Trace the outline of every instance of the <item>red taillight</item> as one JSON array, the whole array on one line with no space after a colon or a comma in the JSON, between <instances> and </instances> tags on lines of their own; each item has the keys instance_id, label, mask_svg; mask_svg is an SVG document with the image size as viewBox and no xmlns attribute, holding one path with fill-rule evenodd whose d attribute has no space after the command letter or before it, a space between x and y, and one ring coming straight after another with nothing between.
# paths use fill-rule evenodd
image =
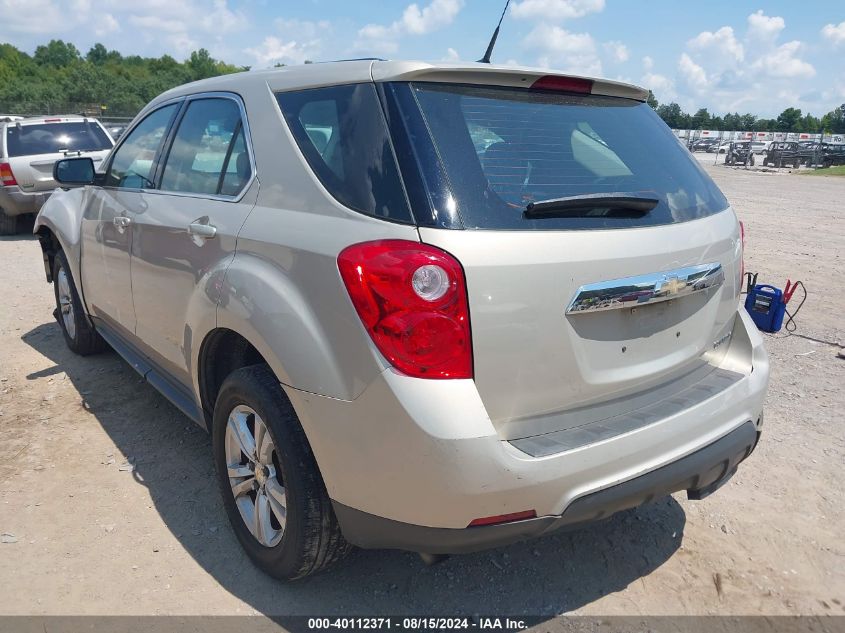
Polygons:
<instances>
[{"instance_id":1,"label":"red taillight","mask_svg":"<svg viewBox=\"0 0 845 633\"><path fill-rule=\"evenodd\" d=\"M498 524L535 518L537 515L535 510L530 510L519 512L475 519L471 521L468 527L474 527Z\"/></svg>"},{"instance_id":2,"label":"red taillight","mask_svg":"<svg viewBox=\"0 0 845 633\"><path fill-rule=\"evenodd\" d=\"M535 89L590 94L593 86L593 81L588 79L553 75L546 75L536 80L530 88Z\"/></svg>"},{"instance_id":3,"label":"red taillight","mask_svg":"<svg viewBox=\"0 0 845 633\"><path fill-rule=\"evenodd\" d=\"M745 233L744 224L741 220L739 223L741 238L741 272L739 280L739 288L741 288L745 277L744 252L745 248Z\"/></svg>"},{"instance_id":4,"label":"red taillight","mask_svg":"<svg viewBox=\"0 0 845 633\"><path fill-rule=\"evenodd\" d=\"M18 185L12 171L9 163L0 163L0 182L3 186Z\"/></svg>"},{"instance_id":5,"label":"red taillight","mask_svg":"<svg viewBox=\"0 0 845 633\"><path fill-rule=\"evenodd\" d=\"M429 245L403 240L381 240L353 245L342 251L338 257L339 271L355 308L367 331L379 350L396 369L409 376L423 378L472 378L472 357L468 305L463 270L459 262L450 254Z\"/></svg>"}]
</instances>

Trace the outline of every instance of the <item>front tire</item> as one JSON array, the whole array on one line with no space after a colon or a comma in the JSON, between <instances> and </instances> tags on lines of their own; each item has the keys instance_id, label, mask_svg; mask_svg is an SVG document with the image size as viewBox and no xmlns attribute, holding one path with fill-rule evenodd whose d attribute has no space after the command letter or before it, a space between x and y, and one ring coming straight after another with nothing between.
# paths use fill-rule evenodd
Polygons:
<instances>
[{"instance_id":1,"label":"front tire","mask_svg":"<svg viewBox=\"0 0 845 633\"><path fill-rule=\"evenodd\" d=\"M53 273L54 294L57 308L54 314L62 330L67 345L74 353L85 356L104 351L108 346L99 334L95 331L87 317L76 289L66 257L63 251L59 251L54 258Z\"/></svg>"},{"instance_id":2,"label":"front tire","mask_svg":"<svg viewBox=\"0 0 845 633\"><path fill-rule=\"evenodd\" d=\"M237 538L252 561L267 574L282 580L293 580L321 571L345 557L352 548L343 537L314 457L294 409L268 365L261 364L238 369L225 379L215 405L212 434L214 455L219 484L227 514Z\"/></svg>"}]
</instances>

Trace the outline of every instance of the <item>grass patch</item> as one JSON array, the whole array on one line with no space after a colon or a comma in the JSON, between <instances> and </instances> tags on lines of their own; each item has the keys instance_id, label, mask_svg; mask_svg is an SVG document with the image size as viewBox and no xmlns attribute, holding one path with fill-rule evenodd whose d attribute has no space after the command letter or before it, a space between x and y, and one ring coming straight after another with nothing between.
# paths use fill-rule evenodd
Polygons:
<instances>
[{"instance_id":1,"label":"grass patch","mask_svg":"<svg viewBox=\"0 0 845 633\"><path fill-rule=\"evenodd\" d=\"M802 175L821 176L845 176L845 165L841 165L828 168L807 170L802 170L798 172Z\"/></svg>"}]
</instances>

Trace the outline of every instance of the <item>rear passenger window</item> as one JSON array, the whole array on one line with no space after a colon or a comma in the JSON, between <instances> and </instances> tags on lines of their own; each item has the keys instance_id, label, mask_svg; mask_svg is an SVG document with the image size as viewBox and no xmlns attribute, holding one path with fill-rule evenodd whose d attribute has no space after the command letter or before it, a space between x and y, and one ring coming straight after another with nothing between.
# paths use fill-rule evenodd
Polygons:
<instances>
[{"instance_id":1,"label":"rear passenger window","mask_svg":"<svg viewBox=\"0 0 845 633\"><path fill-rule=\"evenodd\" d=\"M277 100L296 141L311 168L332 196L345 206L366 214L402 222L414 222L402 186L378 97L372 84L354 84L277 94Z\"/></svg>"},{"instance_id":2,"label":"rear passenger window","mask_svg":"<svg viewBox=\"0 0 845 633\"><path fill-rule=\"evenodd\" d=\"M222 98L210 98L191 101L178 127L163 170L160 189L166 191L211 195L237 195L247 183L251 175L251 169L239 107L234 100Z\"/></svg>"}]
</instances>

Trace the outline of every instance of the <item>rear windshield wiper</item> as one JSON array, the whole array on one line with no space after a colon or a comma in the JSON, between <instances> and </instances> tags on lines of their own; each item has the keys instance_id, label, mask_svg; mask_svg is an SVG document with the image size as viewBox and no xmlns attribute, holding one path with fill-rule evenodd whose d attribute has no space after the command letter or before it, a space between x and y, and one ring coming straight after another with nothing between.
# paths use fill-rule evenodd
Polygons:
<instances>
[{"instance_id":1,"label":"rear windshield wiper","mask_svg":"<svg viewBox=\"0 0 845 633\"><path fill-rule=\"evenodd\" d=\"M602 193L586 194L539 201L529 203L523 213L523 217L532 218L561 217L565 218L576 217L607 217L636 218L644 216L660 203L658 199L634 193L620 192Z\"/></svg>"}]
</instances>

